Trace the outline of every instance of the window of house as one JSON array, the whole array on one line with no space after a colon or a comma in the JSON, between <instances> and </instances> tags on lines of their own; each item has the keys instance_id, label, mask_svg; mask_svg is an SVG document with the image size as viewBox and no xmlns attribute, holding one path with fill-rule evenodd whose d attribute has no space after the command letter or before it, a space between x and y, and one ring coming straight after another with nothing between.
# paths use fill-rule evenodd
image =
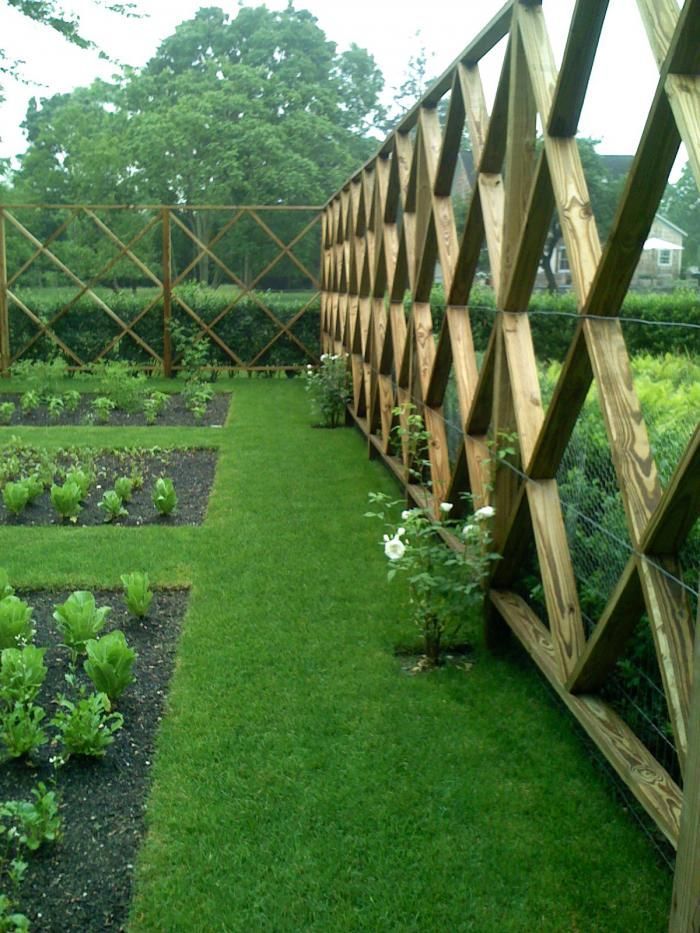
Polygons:
<instances>
[{"instance_id":1,"label":"window of house","mask_svg":"<svg viewBox=\"0 0 700 933\"><path fill-rule=\"evenodd\" d=\"M557 272L565 272L570 271L570 267L568 261L568 257L566 252L566 248L562 246L559 248L558 253Z\"/></svg>"},{"instance_id":2,"label":"window of house","mask_svg":"<svg viewBox=\"0 0 700 933\"><path fill-rule=\"evenodd\" d=\"M670 249L660 249L658 252L658 266L671 266L672 262Z\"/></svg>"}]
</instances>

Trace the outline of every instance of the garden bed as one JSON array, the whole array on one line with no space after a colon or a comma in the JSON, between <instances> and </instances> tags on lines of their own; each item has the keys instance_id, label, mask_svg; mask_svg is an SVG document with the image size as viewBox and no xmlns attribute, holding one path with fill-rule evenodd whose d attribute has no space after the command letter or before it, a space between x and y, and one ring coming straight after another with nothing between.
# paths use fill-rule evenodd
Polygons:
<instances>
[{"instance_id":1,"label":"garden bed","mask_svg":"<svg viewBox=\"0 0 700 933\"><path fill-rule=\"evenodd\" d=\"M58 843L46 844L28 859L29 868L17 896L17 907L29 917L31 928L49 933L70 930L93 931L124 929L130 904L134 861L144 829L143 815L156 732L164 710L180 626L186 608L187 594L184 590L157 590L146 620L136 620L127 613L121 591L95 592L97 606L112 606L104 631L120 628L138 655L134 669L136 677L116 705L125 722L103 759L71 759L56 773L63 836ZM52 614L56 605L65 601L69 592L17 592L34 610L35 644L48 647L45 660L49 671L37 700L52 716L51 699L64 688L63 676L67 667L68 649L62 648ZM38 780L50 784L53 770L49 761L51 747L42 748L35 769L17 761L0 765L0 799L27 799ZM89 682L78 664L81 681Z\"/></svg>"},{"instance_id":2,"label":"garden bed","mask_svg":"<svg viewBox=\"0 0 700 933\"><path fill-rule=\"evenodd\" d=\"M44 449L24 446L20 443L6 445L0 452L8 465L10 457L18 456L22 475L29 475L38 459L49 457L49 464L43 467L51 473L55 468L54 481L63 482L66 472L76 464L95 476L75 522L62 521L52 505L49 492L45 492L15 516L0 498L0 524L15 526L60 525L94 526L105 523L105 512L99 505L105 491L113 488L116 478L123 476L134 476L140 485L125 504L128 515L118 518L114 524L133 526L152 525L197 525L203 522L215 474L217 453L211 449L129 449L105 451L82 448L66 449L49 456ZM175 510L169 515L161 515L153 505L152 496L155 480L161 476L172 479L178 500ZM18 478L7 474L3 480Z\"/></svg>"},{"instance_id":3,"label":"garden bed","mask_svg":"<svg viewBox=\"0 0 700 933\"><path fill-rule=\"evenodd\" d=\"M23 412L20 406L21 395L12 393L3 393L0 397L0 403L12 403L15 407L10 419L2 424L13 426L30 426L34 427L91 425L118 426L144 426L148 424L143 410L128 411L120 409L115 409L107 413L104 422L100 420L93 408L93 400L99 396L95 393L83 393L74 411L64 409L52 417L45 404L31 411ZM158 414L154 422L155 426L181 426L186 427L199 426L220 427L225 424L231 397L230 393L216 393L208 403L202 416L198 419L193 412L187 408L185 398L180 394L168 395L168 403Z\"/></svg>"}]
</instances>

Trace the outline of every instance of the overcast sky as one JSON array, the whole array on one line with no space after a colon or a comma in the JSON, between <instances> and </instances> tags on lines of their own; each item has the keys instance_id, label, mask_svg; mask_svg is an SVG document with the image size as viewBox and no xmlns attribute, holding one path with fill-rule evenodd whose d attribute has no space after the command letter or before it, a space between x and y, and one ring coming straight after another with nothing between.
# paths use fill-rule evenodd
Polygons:
<instances>
[{"instance_id":1,"label":"overcast sky","mask_svg":"<svg viewBox=\"0 0 700 933\"><path fill-rule=\"evenodd\" d=\"M312 11L326 35L342 49L354 42L371 51L386 79L388 103L393 89L405 78L408 59L423 45L429 55L429 72L439 75L502 6L502 0L419 0L353 0L345 4L334 0L295 0L295 5ZM579 131L602 141L598 150L609 153L632 153L636 148L656 85L658 75L634 0L610 0L609 10ZM110 78L116 67L98 59L95 54L73 48L48 29L29 22L0 0L3 27L2 44L8 56L24 59L23 76L38 84L26 86L7 80L5 88L6 102L0 106L0 157L13 156L26 145L20 128L30 96L48 96L90 83L95 77ZM83 32L116 60L136 67L144 64L179 22L191 18L199 7L217 4L190 0L137 0L138 9L148 16L141 20L127 20L96 9L90 0L67 0L63 7L79 14ZM557 60L561 57L575 0L544 0L543 7ZM500 67L503 43L481 65L488 96L493 92ZM240 3L223 2L218 4L233 16ZM287 0L266 0L268 8L284 9Z\"/></svg>"}]
</instances>

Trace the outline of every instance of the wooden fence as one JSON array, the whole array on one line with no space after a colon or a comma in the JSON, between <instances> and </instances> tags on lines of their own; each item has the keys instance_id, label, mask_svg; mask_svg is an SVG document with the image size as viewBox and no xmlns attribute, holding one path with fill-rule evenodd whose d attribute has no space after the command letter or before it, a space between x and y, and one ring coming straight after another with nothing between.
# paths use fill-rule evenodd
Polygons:
<instances>
[{"instance_id":1,"label":"wooden fence","mask_svg":"<svg viewBox=\"0 0 700 933\"><path fill-rule=\"evenodd\" d=\"M602 246L575 137L608 0L577 0L560 70L555 65L540 1L511 0L388 136L378 152L327 202L323 220L322 349L350 354L353 384L352 414L368 439L370 455L382 457L404 484L410 501L433 508L446 499L458 504L463 491L495 506L494 536L501 558L490 582L489 638L495 641L506 623L523 644L566 705L678 852L670 929L686 932L700 929L700 636L694 640L694 615L678 556L700 512L700 429L697 425L670 481L661 487L623 336L620 310L682 139L696 179L700 183L700 0L686 0L681 11L673 0L637 0L659 72L658 85L608 240ZM556 474L592 383L596 385L630 541L630 557L592 631L584 627ZM674 779L602 696L607 680L645 612L650 624L682 778ZM553 211L558 212L579 311L573 338L551 401L544 405L527 309ZM405 421L411 403L421 412L429 437L429 484L410 483L406 449L396 457L391 432L397 416ZM473 344L469 302L485 240L497 306L490 338L479 366ZM453 189L465 124L477 174L461 235L457 235ZM516 576L534 541L544 597L541 616L515 589ZM478 62L502 39L508 46L491 114L487 110ZM443 406L450 381L456 386L461 434L458 456L450 457ZM447 304L439 333L434 332L430 298L438 262ZM515 438L515 456L485 456L506 435ZM538 145L537 117L544 131Z\"/></svg>"},{"instance_id":2,"label":"wooden fence","mask_svg":"<svg viewBox=\"0 0 700 933\"><path fill-rule=\"evenodd\" d=\"M299 336L297 325L312 306L319 304L318 250L305 248L313 260L298 257L301 242L319 228L320 208L301 206L93 205L15 204L0 206L0 373L8 375L12 363L37 352L37 342L44 340L65 357L72 368L81 368L104 358L124 339L137 348L147 366L160 369L169 376L180 367L180 356L173 346L172 325L175 311L181 315L193 340L204 341L217 352L217 368L247 370L297 370L318 360L317 329L311 346ZM60 327L71 313L85 313L78 303L89 302L90 328L109 319L109 337L86 356L60 335ZM181 286L192 283L203 264L215 270L218 283L230 287L232 297L207 318ZM291 316L280 317L266 291L266 283L284 261L294 273L304 292ZM257 343L243 357L231 339L221 334L222 323L235 332L235 315L248 302L266 324ZM270 249L259 249L236 270L218 254L223 244L234 238L245 222ZM46 274L48 268L53 279L71 292L47 314L32 305L32 298L25 297L23 286ZM131 269L131 277L146 293L141 306L129 317L117 308L114 285L115 269L123 277L125 264ZM295 348L296 363L275 365L265 361L280 340ZM271 218L291 220L291 233L279 235ZM185 257L176 268L173 245L175 234ZM77 261L90 263L89 274L74 272ZM16 336L30 321L33 332ZM78 224L86 225L79 235L74 232ZM115 229L119 219L126 232Z\"/></svg>"}]
</instances>

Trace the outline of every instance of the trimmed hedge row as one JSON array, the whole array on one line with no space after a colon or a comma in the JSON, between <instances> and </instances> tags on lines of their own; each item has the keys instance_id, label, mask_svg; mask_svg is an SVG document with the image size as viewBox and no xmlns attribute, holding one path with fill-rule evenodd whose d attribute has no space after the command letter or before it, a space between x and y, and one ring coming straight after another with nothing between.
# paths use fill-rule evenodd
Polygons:
<instances>
[{"instance_id":1,"label":"trimmed hedge row","mask_svg":"<svg viewBox=\"0 0 700 933\"><path fill-rule=\"evenodd\" d=\"M122 329L90 297L82 296L52 328L58 337L82 359L90 362ZM245 362L251 361L279 331L279 326L249 297L241 299L212 329ZM197 324L177 301L178 295L205 323L210 323L227 308L235 296L229 291L187 285L173 290L172 319L189 337L200 332ZM114 292L101 289L96 292L107 306L127 324L135 319L158 292L148 289ZM21 301L47 324L71 298L70 289L29 289L17 294ZM288 335L282 335L255 364L263 366L300 366L310 361L302 350ZM259 297L283 324L289 322L311 298L311 292L298 293L261 293ZM134 325L134 331L161 356L163 347L163 303L159 299L145 316ZM290 330L313 353L317 353L319 345L319 302L317 298ZM13 353L21 349L36 333L36 326L20 308L10 303L10 340ZM137 342L127 334L109 356L137 364L148 364L152 359ZM28 359L49 359L55 354L55 344L44 335L33 344L26 354ZM233 360L214 342L209 340L206 364L213 365L231 365Z\"/></svg>"},{"instance_id":2,"label":"trimmed hedge row","mask_svg":"<svg viewBox=\"0 0 700 933\"><path fill-rule=\"evenodd\" d=\"M684 290L666 294L628 294L622 312L624 332L630 354L700 353L700 294L696 291ZM576 325L577 308L573 294L534 293L530 305L532 335L539 360L564 360ZM215 332L243 361L251 361L275 335L279 328L252 299L246 296L214 326ZM56 334L83 359L90 360L120 331L117 324L85 295L55 325ZM175 295L181 297L207 324L221 314L233 298L231 291L203 287L195 284L175 288ZM485 350L494 320L495 310L493 290L478 286L471 292L470 311L476 349ZM49 322L71 298L70 289L47 288L22 291L17 295L43 322ZM125 322L135 319L156 293L150 290L112 292L97 290L107 305ZM299 346L286 335L279 338L258 361L258 365L281 366L300 366L309 361ZM259 296L283 323L290 321L310 298L310 293L263 293ZM162 304L160 300L135 326L135 332L160 355L163 343ZM312 352L319 352L319 303L316 299L291 330ZM10 336L13 352L23 347L36 332L36 327L17 306L10 303ZM148 354L128 335L113 355L134 363L149 363ZM435 330L439 329L446 306L442 286L435 286L431 298ZM28 358L49 359L55 351L53 343L43 336L27 351ZM199 331L193 319L173 300L173 317L190 335ZM212 365L227 365L232 361L216 343L210 341L207 362Z\"/></svg>"}]
</instances>

